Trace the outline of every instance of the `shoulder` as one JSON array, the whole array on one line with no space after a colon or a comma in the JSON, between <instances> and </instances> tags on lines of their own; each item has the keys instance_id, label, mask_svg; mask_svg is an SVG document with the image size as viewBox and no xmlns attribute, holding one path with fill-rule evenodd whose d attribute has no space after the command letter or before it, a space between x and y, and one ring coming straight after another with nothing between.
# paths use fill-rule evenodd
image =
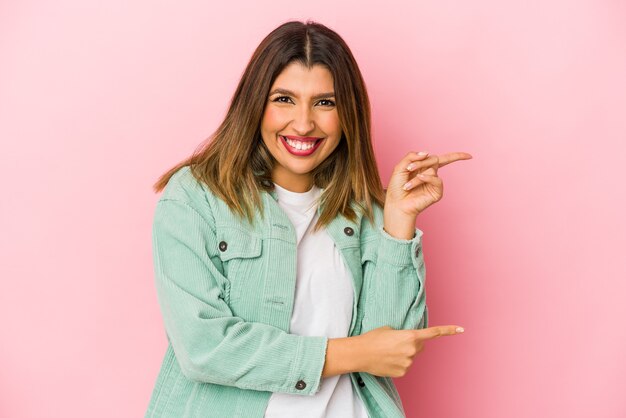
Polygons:
<instances>
[{"instance_id":1,"label":"shoulder","mask_svg":"<svg viewBox=\"0 0 626 418\"><path fill-rule=\"evenodd\" d=\"M209 187L194 176L189 166L184 166L175 172L170 178L157 204L165 202L174 201L185 204L195 210L206 221L211 224L214 224L213 206L211 202L215 197Z\"/></svg>"},{"instance_id":2,"label":"shoulder","mask_svg":"<svg viewBox=\"0 0 626 418\"><path fill-rule=\"evenodd\" d=\"M175 172L170 178L164 189L160 200L178 200L187 201L195 199L205 192L205 186L200 183L193 175L189 166L184 166Z\"/></svg>"},{"instance_id":3,"label":"shoulder","mask_svg":"<svg viewBox=\"0 0 626 418\"><path fill-rule=\"evenodd\" d=\"M160 199L160 202L171 201L175 201L182 202L189 206L197 212L210 224L212 228L225 225L232 225L247 229L249 225L230 209L226 202L216 195L204 181L196 177L189 166L184 166L173 174L167 184Z\"/></svg>"}]
</instances>

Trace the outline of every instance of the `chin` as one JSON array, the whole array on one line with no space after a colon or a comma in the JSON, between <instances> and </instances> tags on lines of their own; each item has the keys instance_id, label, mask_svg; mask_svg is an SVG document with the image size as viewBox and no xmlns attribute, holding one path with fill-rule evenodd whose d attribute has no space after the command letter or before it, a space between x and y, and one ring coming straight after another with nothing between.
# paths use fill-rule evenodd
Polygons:
<instances>
[{"instance_id":1,"label":"chin","mask_svg":"<svg viewBox=\"0 0 626 418\"><path fill-rule=\"evenodd\" d=\"M307 174L313 171L315 167L316 166L302 168L304 167L291 167L289 165L285 166L284 166L287 170L295 174L302 175Z\"/></svg>"}]
</instances>

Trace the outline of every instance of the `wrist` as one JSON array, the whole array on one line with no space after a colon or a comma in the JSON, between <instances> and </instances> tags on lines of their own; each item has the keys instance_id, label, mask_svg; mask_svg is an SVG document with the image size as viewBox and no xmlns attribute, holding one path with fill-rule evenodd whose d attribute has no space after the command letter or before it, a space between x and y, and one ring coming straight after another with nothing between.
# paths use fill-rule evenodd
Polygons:
<instances>
[{"instance_id":1,"label":"wrist","mask_svg":"<svg viewBox=\"0 0 626 418\"><path fill-rule=\"evenodd\" d=\"M354 337L334 338L329 339L324 367L322 373L322 377L327 377L360 371L361 367L362 351L360 343L359 336Z\"/></svg>"},{"instance_id":2,"label":"wrist","mask_svg":"<svg viewBox=\"0 0 626 418\"><path fill-rule=\"evenodd\" d=\"M410 216L401 213L384 211L384 221L383 230L392 237L399 239L409 240L414 238L415 234L415 227L417 216Z\"/></svg>"},{"instance_id":3,"label":"wrist","mask_svg":"<svg viewBox=\"0 0 626 418\"><path fill-rule=\"evenodd\" d=\"M349 360L349 372L367 372L368 368L369 345L365 342L363 334L350 337L350 345L351 357Z\"/></svg>"}]
</instances>

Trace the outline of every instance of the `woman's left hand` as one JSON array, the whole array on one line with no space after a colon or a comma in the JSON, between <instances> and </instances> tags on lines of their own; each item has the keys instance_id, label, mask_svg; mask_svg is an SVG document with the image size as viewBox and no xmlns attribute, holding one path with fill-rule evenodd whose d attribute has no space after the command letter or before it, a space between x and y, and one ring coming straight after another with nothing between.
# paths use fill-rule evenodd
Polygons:
<instances>
[{"instance_id":1,"label":"woman's left hand","mask_svg":"<svg viewBox=\"0 0 626 418\"><path fill-rule=\"evenodd\" d=\"M442 198L443 194L443 181L437 176L438 168L459 160L465 160L473 158L470 154L463 152L456 152L440 155L421 155L415 152L409 152L394 168L387 190L384 208L385 220L385 230L394 236L405 234L399 230L397 234L392 233L394 229L402 229L408 232L407 225L411 224L414 226L417 215L428 207Z\"/></svg>"}]
</instances>

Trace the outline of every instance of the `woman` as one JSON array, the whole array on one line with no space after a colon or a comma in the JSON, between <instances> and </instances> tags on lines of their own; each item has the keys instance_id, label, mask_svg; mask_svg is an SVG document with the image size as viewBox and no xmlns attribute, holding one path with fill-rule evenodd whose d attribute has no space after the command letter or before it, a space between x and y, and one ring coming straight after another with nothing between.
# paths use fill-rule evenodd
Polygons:
<instances>
[{"instance_id":1,"label":"woman","mask_svg":"<svg viewBox=\"0 0 626 418\"><path fill-rule=\"evenodd\" d=\"M437 174L438 167L472 156L460 152L439 156L410 152L396 165L386 192L382 187L370 139L370 107L363 78L349 48L338 34L318 23L292 21L279 26L264 39L254 53L235 92L223 123L202 148L160 177L154 189L164 191L155 211L153 238L156 284L169 345L145 416L152 417L403 417L405 412L391 377L404 376L426 339L463 332L455 326L428 327L420 230L415 227L417 214L442 197L443 185Z\"/></svg>"}]
</instances>

